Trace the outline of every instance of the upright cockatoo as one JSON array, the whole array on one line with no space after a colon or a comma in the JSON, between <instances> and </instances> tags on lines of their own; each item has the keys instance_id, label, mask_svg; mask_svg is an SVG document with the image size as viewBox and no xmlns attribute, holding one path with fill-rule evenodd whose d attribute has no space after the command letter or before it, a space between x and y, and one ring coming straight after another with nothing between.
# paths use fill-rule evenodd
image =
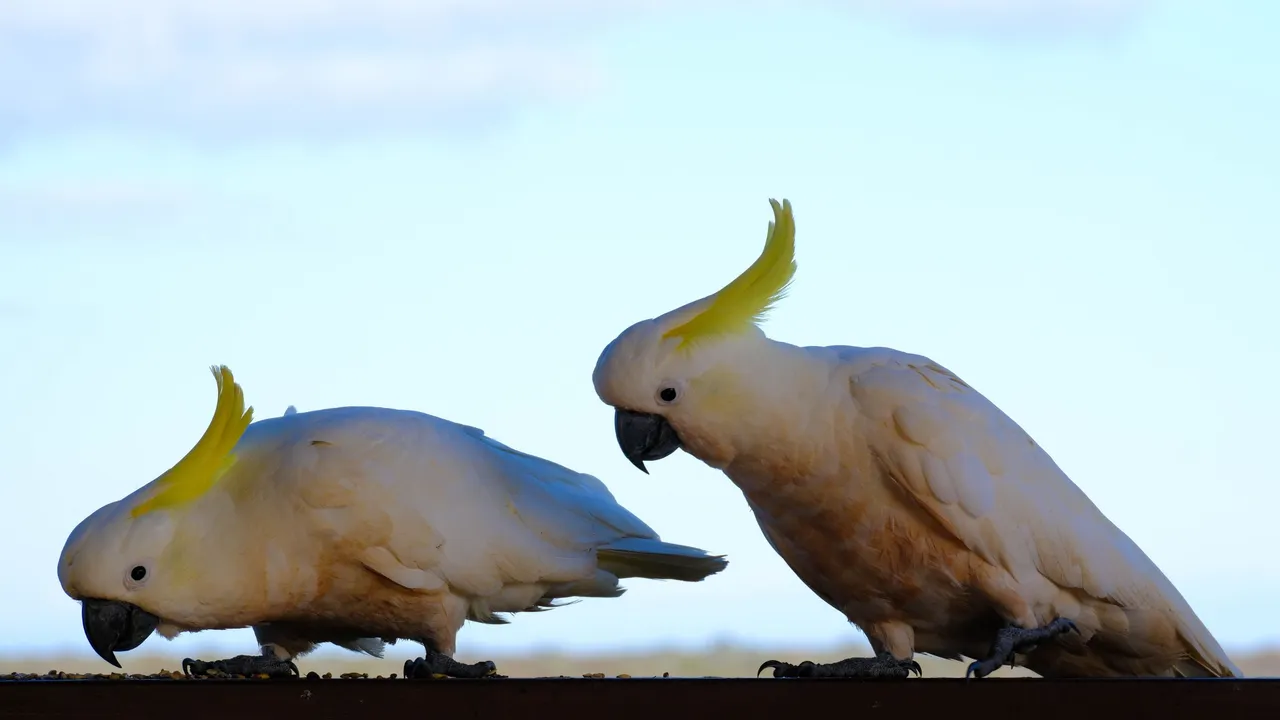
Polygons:
<instances>
[{"instance_id":1,"label":"upright cockatoo","mask_svg":"<svg viewBox=\"0 0 1280 720\"><path fill-rule=\"evenodd\" d=\"M298 672L291 659L327 642L380 657L384 644L407 638L424 644L426 657L406 664L406 676L479 677L494 672L493 662L464 665L453 660L456 634L465 622L504 623L495 613L546 610L560 598L620 596L619 579L637 577L697 582L725 568L727 560L690 547L663 542L651 528L619 504L600 480L505 446L476 429L418 412L369 407L348 407L282 415L254 423L229 369L214 368L219 397L212 422L195 447L170 470L131 494L94 512L71 532L59 560L58 575L65 593L82 603L82 622L90 645L105 660L119 667L113 652L134 649L156 629L169 639L184 631L253 627L263 653L208 663L186 659L183 667L249 674Z\"/></svg>"},{"instance_id":2,"label":"upright cockatoo","mask_svg":"<svg viewBox=\"0 0 1280 720\"><path fill-rule=\"evenodd\" d=\"M763 253L743 274L715 294L627 328L603 350L593 374L598 397L615 409L615 430L622 452L639 468L680 448L722 471L742 490L767 540L809 588L866 633L877 656L828 664L767 662L777 676L906 676L920 667L911 659L916 651L951 659L978 658L967 670L981 678L1009 661L1046 676L1241 676L1239 671L1172 584L1138 546L1107 518L1024 430L970 385L927 357L884 348L799 347L770 339L757 327L764 314L783 294L794 274L794 223L789 203L771 202L774 211Z\"/></svg>"}]
</instances>

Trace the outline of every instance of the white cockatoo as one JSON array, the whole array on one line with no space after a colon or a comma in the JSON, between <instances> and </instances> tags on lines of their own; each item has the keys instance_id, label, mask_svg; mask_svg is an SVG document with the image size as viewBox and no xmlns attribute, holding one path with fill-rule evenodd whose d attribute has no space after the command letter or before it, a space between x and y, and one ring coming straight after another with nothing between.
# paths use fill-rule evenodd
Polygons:
<instances>
[{"instance_id":1,"label":"white cockatoo","mask_svg":"<svg viewBox=\"0 0 1280 720\"><path fill-rule=\"evenodd\" d=\"M600 355L592 378L599 397L615 409L615 429L622 452L638 467L682 449L727 475L743 492L768 542L809 588L867 634L876 655L828 664L767 662L777 676L906 676L920 667L911 659L916 651L951 659L976 658L967 672L982 678L1008 661L1045 676L1238 676L1242 675L1174 586L1133 541L1104 515L1023 429L970 385L928 357L890 349L842 346L800 347L770 339L758 327L765 312L783 295L794 274L794 224L790 204L771 201L775 213L762 254L744 273L717 293L626 328Z\"/></svg>"},{"instance_id":2,"label":"white cockatoo","mask_svg":"<svg viewBox=\"0 0 1280 720\"><path fill-rule=\"evenodd\" d=\"M404 638L424 644L426 655L406 665L406 676L478 677L495 672L493 662L464 665L453 660L456 635L465 622L506 623L496 613L546 610L565 597L618 597L622 577L698 581L725 568L726 560L694 548L667 543L617 501L599 479L506 447L477 429L418 412L357 406L297 413L255 422L229 369L215 367L219 401L209 427L194 448L169 471L124 498L95 511L72 531L59 558L58 575L65 593L82 603L82 621L89 643L102 658L118 667L114 652L134 649L155 630L169 639L185 631L253 627L263 653L210 662L183 660L185 670L274 675L298 672L291 660L324 642L380 656L385 644Z\"/></svg>"}]
</instances>

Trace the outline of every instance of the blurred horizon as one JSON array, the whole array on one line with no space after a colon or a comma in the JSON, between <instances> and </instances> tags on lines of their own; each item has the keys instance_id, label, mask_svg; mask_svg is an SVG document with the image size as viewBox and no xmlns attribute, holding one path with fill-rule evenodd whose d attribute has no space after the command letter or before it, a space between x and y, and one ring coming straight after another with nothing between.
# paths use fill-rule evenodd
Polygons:
<instances>
[{"instance_id":1,"label":"blurred horizon","mask_svg":"<svg viewBox=\"0 0 1280 720\"><path fill-rule=\"evenodd\" d=\"M754 677L764 660L831 662L842 658L871 654L866 643L848 643L822 648L793 646L755 647L748 644L713 642L697 648L661 647L633 650L570 652L545 650L479 653L461 648L456 657L462 662L495 661L499 673L511 677L575 676L601 672L610 677L625 673L634 677L653 677L668 673L673 677ZM161 646L117 655L123 667L117 670L92 654L51 652L17 657L0 653L0 680L11 673L46 674L51 670L69 673L106 674L114 673L147 674L180 670L183 657L212 660L214 654L161 652ZM312 671L322 674L367 673L370 677L400 675L405 661L421 656L420 648L410 642L389 646L382 659L345 651L318 651L295 660L302 676ZM1280 648L1247 652L1227 652L1248 678L1280 677ZM967 664L918 653L915 658L922 668L922 678L963 677ZM1021 667L1002 666L992 677L1038 677L1036 673Z\"/></svg>"},{"instance_id":2,"label":"blurred horizon","mask_svg":"<svg viewBox=\"0 0 1280 720\"><path fill-rule=\"evenodd\" d=\"M667 673L672 677L754 677L764 660L829 662L848 657L869 655L871 649L864 643L819 648L791 646L759 647L734 643L711 643L696 649L655 647L643 650L571 652L533 651L522 652L478 653L461 649L457 657L461 662L494 661L499 673L510 677L538 677L573 676L601 673L610 678L624 673L633 677L656 677ZM213 659L212 655L165 653L154 647L146 651L118 654L122 669L114 668L97 657L80 653L51 653L10 657L0 653L0 680L13 673L46 674L52 670L67 673L105 674L118 673L141 674L179 671L184 657L206 660ZM312 671L337 677L345 673L366 673L370 677L402 675L405 661L421 656L410 643L390 647L382 659L348 652L314 652L295 661L302 676ZM1248 678L1280 677L1280 647L1267 651L1227 652ZM922 678L963 677L967 664L918 653L915 658L921 666ZM1026 668L1003 666L993 673L992 677L1038 677Z\"/></svg>"},{"instance_id":3,"label":"blurred horizon","mask_svg":"<svg viewBox=\"0 0 1280 720\"><path fill-rule=\"evenodd\" d=\"M796 214L798 270L791 290L762 327L770 337L800 345L887 346L927 356L957 373L1022 425L1104 512L1156 562L1230 654L1280 647L1280 625L1270 614L1280 587L1280 484L1265 452L1276 434L1280 391L1264 373L1280 364L1276 320L1280 225L1280 48L1272 40L1280 4L1156 0L971 0L621 1L175 0L169 3L17 0L0 11L0 284L0 540L12 564L0 602L0 658L88 655L77 608L57 584L56 560L77 522L162 473L196 442L214 405L208 365L230 365L258 418L347 404L409 408L480 428L503 443L595 476L666 540L729 555L729 569L699 584L627 580L627 594L460 631L461 654L699 652L715 646L846 648L864 636L807 589L768 546L739 491L719 472L680 452L639 474L617 450L610 410L595 396L590 374L601 349L627 326L714 292L754 260L770 218L768 198L789 198ZM257 647L249 629L149 640L135 654L247 653Z\"/></svg>"}]
</instances>

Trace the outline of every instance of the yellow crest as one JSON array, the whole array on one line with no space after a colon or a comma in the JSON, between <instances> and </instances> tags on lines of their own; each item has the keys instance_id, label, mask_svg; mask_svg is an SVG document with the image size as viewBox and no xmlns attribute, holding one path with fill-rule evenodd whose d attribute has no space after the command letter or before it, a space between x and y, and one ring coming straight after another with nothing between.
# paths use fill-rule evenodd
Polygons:
<instances>
[{"instance_id":1,"label":"yellow crest","mask_svg":"<svg viewBox=\"0 0 1280 720\"><path fill-rule=\"evenodd\" d=\"M218 397L214 415L204 434L192 449L176 464L155 481L156 492L131 510L133 518L154 510L171 507L186 503L204 494L234 464L236 456L231 452L252 420L252 406L246 410L242 388L235 382L231 372L225 365L211 368L218 386Z\"/></svg>"},{"instance_id":2,"label":"yellow crest","mask_svg":"<svg viewBox=\"0 0 1280 720\"><path fill-rule=\"evenodd\" d=\"M795 273L794 248L795 227L790 202L784 199L781 204L770 198L775 218L769 225L765 246L760 256L749 268L713 296L710 304L696 316L664 333L663 338L681 337L680 348L684 347L700 338L742 331L761 321L773 304L783 297Z\"/></svg>"}]
</instances>

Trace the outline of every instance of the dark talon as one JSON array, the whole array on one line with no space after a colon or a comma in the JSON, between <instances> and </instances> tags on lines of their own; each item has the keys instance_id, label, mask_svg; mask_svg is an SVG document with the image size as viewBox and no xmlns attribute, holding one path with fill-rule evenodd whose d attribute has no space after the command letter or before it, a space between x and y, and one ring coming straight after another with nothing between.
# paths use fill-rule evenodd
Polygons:
<instances>
[{"instance_id":1,"label":"dark talon","mask_svg":"<svg viewBox=\"0 0 1280 720\"><path fill-rule=\"evenodd\" d=\"M798 665L794 665L776 660L770 660L762 664L757 673L757 678L766 666L774 670L772 677L778 678L797 677L807 677L812 675L812 669L816 665L810 661L804 661Z\"/></svg>"},{"instance_id":2,"label":"dark talon","mask_svg":"<svg viewBox=\"0 0 1280 720\"><path fill-rule=\"evenodd\" d=\"M774 677L777 677L777 671L781 670L785 667L784 664L776 660L769 660L762 663L757 672L757 679L765 668L771 668L775 670Z\"/></svg>"}]
</instances>

